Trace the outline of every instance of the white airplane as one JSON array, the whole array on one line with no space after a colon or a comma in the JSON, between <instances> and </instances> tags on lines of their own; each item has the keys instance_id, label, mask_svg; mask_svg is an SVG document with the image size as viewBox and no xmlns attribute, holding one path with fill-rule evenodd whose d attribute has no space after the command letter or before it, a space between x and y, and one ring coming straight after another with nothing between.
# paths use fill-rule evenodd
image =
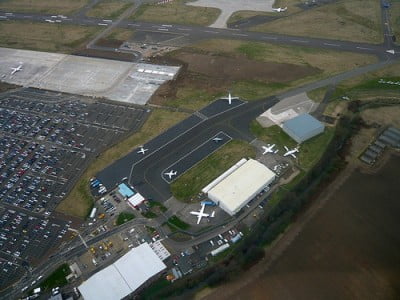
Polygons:
<instances>
[{"instance_id":1,"label":"white airplane","mask_svg":"<svg viewBox=\"0 0 400 300\"><path fill-rule=\"evenodd\" d=\"M275 144L269 145L271 144L267 144L267 146L262 146L262 147L264 150L263 155L265 155L267 153L276 153L280 150L275 149L277 150L272 149L275 147Z\"/></svg>"},{"instance_id":2,"label":"white airplane","mask_svg":"<svg viewBox=\"0 0 400 300\"><path fill-rule=\"evenodd\" d=\"M232 100L237 100L240 98L238 97L232 97L230 92L228 93L228 97L223 97L219 99L228 100L229 106L232 102Z\"/></svg>"},{"instance_id":3,"label":"white airplane","mask_svg":"<svg viewBox=\"0 0 400 300\"><path fill-rule=\"evenodd\" d=\"M287 7L283 8L279 7L280 8L272 8L273 11L278 12L285 12L287 9Z\"/></svg>"},{"instance_id":4,"label":"white airplane","mask_svg":"<svg viewBox=\"0 0 400 300\"><path fill-rule=\"evenodd\" d=\"M284 146L284 147L286 150L287 152L282 156L287 156L291 155L294 158L296 158L296 155L293 153L299 152L299 151L298 147L297 147L293 149L289 150L288 147Z\"/></svg>"},{"instance_id":5,"label":"white airplane","mask_svg":"<svg viewBox=\"0 0 400 300\"><path fill-rule=\"evenodd\" d=\"M177 172L178 171L174 171L172 170L166 173L163 173L169 177L170 180L172 177L172 176L176 176Z\"/></svg>"},{"instance_id":6,"label":"white airplane","mask_svg":"<svg viewBox=\"0 0 400 300\"><path fill-rule=\"evenodd\" d=\"M207 205L203 204L202 203L200 211L196 212L197 211L191 211L190 214L198 216L197 217L197 223L198 225L203 217L208 217L209 215L210 214L204 213L205 206Z\"/></svg>"},{"instance_id":7,"label":"white airplane","mask_svg":"<svg viewBox=\"0 0 400 300\"><path fill-rule=\"evenodd\" d=\"M22 63L19 63L21 64L17 67L14 67L10 68L12 69L11 75L12 75L21 70L22 70Z\"/></svg>"},{"instance_id":8,"label":"white airplane","mask_svg":"<svg viewBox=\"0 0 400 300\"><path fill-rule=\"evenodd\" d=\"M142 146L141 146L139 151L136 152L138 153L145 154L146 151L148 151L148 149L146 149Z\"/></svg>"},{"instance_id":9,"label":"white airplane","mask_svg":"<svg viewBox=\"0 0 400 300\"><path fill-rule=\"evenodd\" d=\"M214 143L215 142L218 142L224 140L222 138L216 137L217 138L213 138Z\"/></svg>"}]
</instances>

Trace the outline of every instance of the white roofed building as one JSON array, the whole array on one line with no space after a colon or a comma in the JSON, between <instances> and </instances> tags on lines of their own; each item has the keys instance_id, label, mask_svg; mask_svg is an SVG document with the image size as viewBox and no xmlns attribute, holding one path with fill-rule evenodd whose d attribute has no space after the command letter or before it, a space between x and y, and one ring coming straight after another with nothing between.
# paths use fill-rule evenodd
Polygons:
<instances>
[{"instance_id":1,"label":"white roofed building","mask_svg":"<svg viewBox=\"0 0 400 300\"><path fill-rule=\"evenodd\" d=\"M159 257L147 243L144 243L131 250L111 265L98 272L82 283L78 288L80 292L85 300L109 300L122 299L136 290L145 282L165 269L165 265Z\"/></svg>"},{"instance_id":2,"label":"white roofed building","mask_svg":"<svg viewBox=\"0 0 400 300\"><path fill-rule=\"evenodd\" d=\"M272 183L275 178L275 173L269 169L269 168L255 160L249 159L243 164L242 164L226 177L207 192L208 198L218 204L226 212L231 215L235 214L260 192L266 187Z\"/></svg>"}]
</instances>

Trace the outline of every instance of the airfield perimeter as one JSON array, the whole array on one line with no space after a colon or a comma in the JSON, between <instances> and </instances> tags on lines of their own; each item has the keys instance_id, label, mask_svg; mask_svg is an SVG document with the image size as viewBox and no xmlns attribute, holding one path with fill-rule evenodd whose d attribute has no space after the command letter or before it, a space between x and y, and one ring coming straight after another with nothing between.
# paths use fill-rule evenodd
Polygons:
<instances>
[{"instance_id":1,"label":"airfield perimeter","mask_svg":"<svg viewBox=\"0 0 400 300\"><path fill-rule=\"evenodd\" d=\"M133 186L146 196L164 200L168 199L170 195L168 181L160 175L172 166L178 166L181 158L192 155L190 161L199 161L210 151L215 151L213 143L202 153L202 146L207 144L211 138L223 132L225 136L241 139L249 142L254 138L248 130L248 124L257 116L281 100L294 95L328 85L334 85L343 80L381 68L394 62L398 57L398 47L393 44L387 33L385 25L385 43L378 45L298 37L233 30L204 28L192 26L156 24L123 21L118 26L145 31L167 32L182 35L193 35L198 39L220 37L228 37L233 39L254 40L275 43L282 43L290 45L305 46L372 54L381 58L378 63L362 67L322 80L302 86L276 96L248 103L238 101L229 107L226 102L217 101L206 108L194 114L144 145L150 151L145 155L137 154L135 149L132 153L118 161L100 173L99 177L110 187L114 186L123 177L128 177ZM39 266L37 271L50 270L54 266L68 258L85 251L83 245L76 245L70 249L67 249L55 255L49 264ZM136 219L130 223L100 235L90 240L89 245L133 224L144 224L155 227L154 220ZM97 25L100 20L80 16L63 20L67 24ZM51 16L47 15L37 15L31 14L17 14L7 15L9 19L25 19L29 16L29 20L43 22ZM203 236L185 243L173 243L178 249L194 244L199 240L206 239L222 230L218 229ZM182 163L181 168L182 172L190 168L190 164ZM4 290L2 296L11 295L9 290ZM21 282L15 289L16 292L25 283ZM395 50L394 54L386 51ZM384 17L381 22L386 22ZM113 51L116 49L107 49Z\"/></svg>"}]
</instances>

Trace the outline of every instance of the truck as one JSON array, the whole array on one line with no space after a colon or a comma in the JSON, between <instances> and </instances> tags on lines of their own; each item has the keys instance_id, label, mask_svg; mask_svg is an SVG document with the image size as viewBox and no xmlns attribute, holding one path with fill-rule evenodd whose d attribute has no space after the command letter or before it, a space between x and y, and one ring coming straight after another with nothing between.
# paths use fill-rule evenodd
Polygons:
<instances>
[{"instance_id":1,"label":"truck","mask_svg":"<svg viewBox=\"0 0 400 300\"><path fill-rule=\"evenodd\" d=\"M94 207L91 212L89 216L89 218L93 219L96 215L97 208L95 207Z\"/></svg>"}]
</instances>

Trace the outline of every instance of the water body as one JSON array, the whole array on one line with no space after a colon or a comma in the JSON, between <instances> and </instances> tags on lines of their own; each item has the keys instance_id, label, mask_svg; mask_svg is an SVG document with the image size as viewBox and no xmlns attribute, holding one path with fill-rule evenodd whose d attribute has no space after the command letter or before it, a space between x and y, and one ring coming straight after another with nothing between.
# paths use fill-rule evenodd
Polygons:
<instances>
[{"instance_id":1,"label":"water body","mask_svg":"<svg viewBox=\"0 0 400 300\"><path fill-rule=\"evenodd\" d=\"M219 288L206 299L326 299L400 299L400 156L392 156L380 170L373 174L366 174L356 169L329 197L327 201L304 226L298 235L275 261L267 269L265 260L256 267L265 266L260 276L255 276L245 285L238 282ZM255 271L241 275L242 281L249 281Z\"/></svg>"}]
</instances>

